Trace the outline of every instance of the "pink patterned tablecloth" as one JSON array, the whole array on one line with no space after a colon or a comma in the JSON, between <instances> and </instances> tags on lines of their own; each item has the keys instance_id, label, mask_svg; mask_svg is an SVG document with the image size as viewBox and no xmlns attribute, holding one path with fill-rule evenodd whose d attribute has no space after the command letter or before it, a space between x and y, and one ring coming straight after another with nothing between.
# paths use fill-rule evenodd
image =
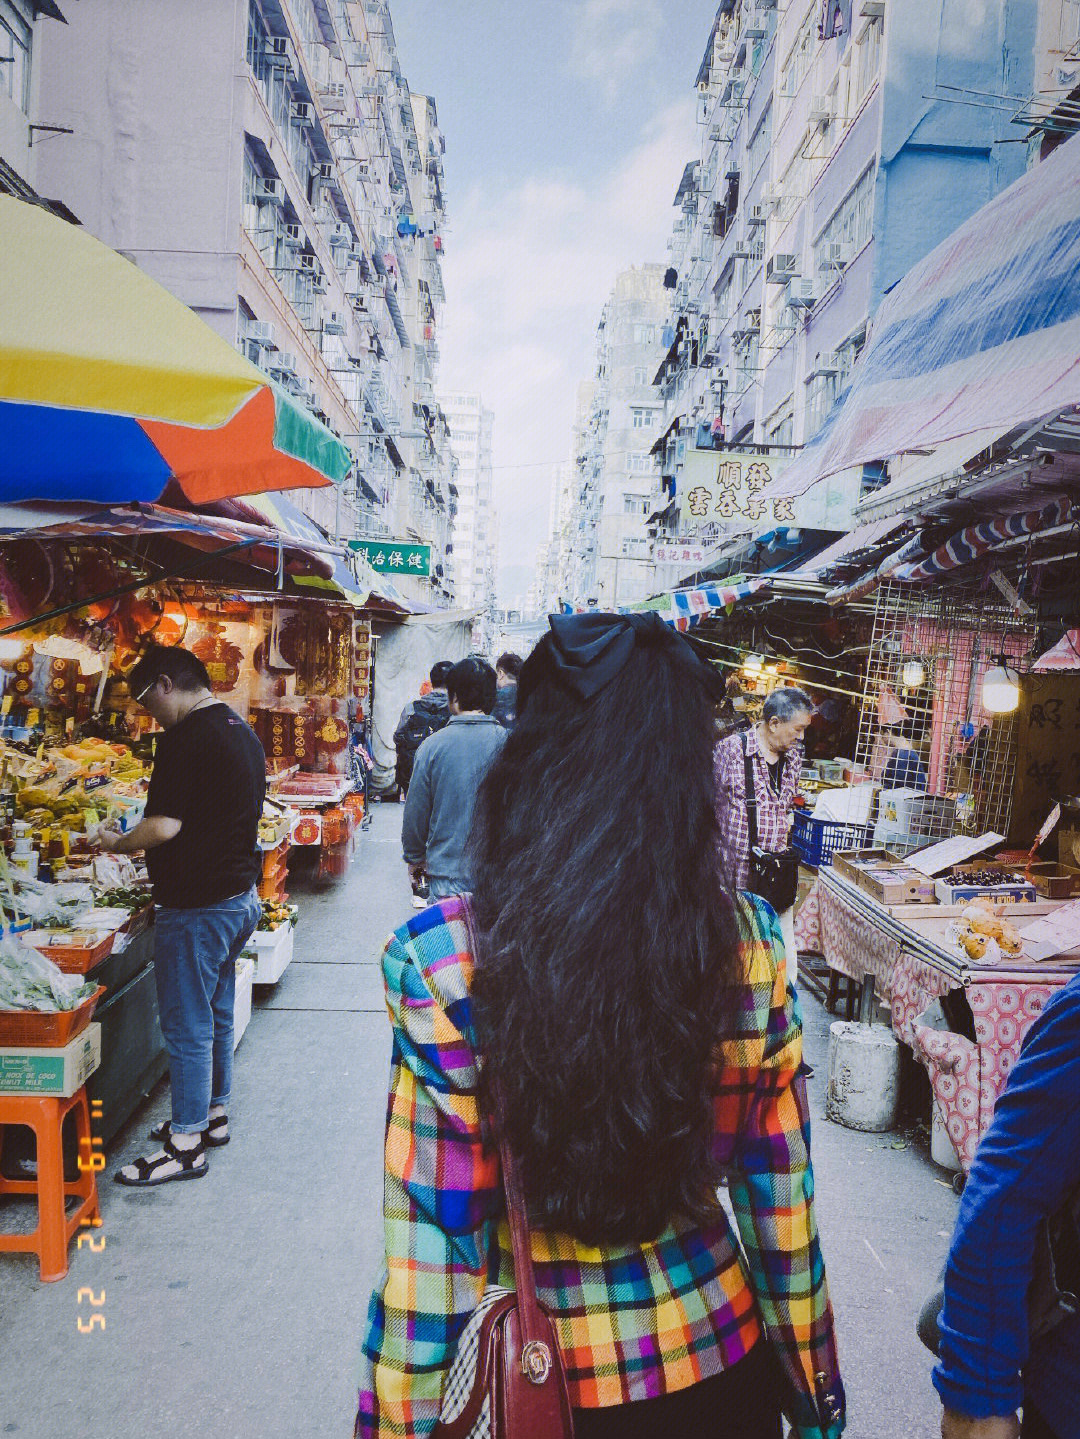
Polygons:
<instances>
[{"instance_id":1,"label":"pink patterned tablecloth","mask_svg":"<svg viewBox=\"0 0 1080 1439\"><path fill-rule=\"evenodd\" d=\"M927 1070L935 1097L965 1173L970 1167L979 1141L985 1132L1028 1029L1055 990L1073 977L1069 970L1048 971L1045 978L1018 977L1002 971L970 970L961 977L909 948L895 934L874 924L868 914L845 903L842 896L818 882L814 887L815 907L799 934L799 915L795 924L800 948L822 952L831 968L857 980L872 973L879 995L890 1002L893 1030ZM962 987L974 1019L975 1041L940 1026L941 1018L927 1011L934 1001Z\"/></svg>"},{"instance_id":2,"label":"pink patterned tablecloth","mask_svg":"<svg viewBox=\"0 0 1080 1439\"><path fill-rule=\"evenodd\" d=\"M806 895L797 906L794 918L794 928L797 952L802 953L824 954L820 923L820 900L821 888L820 881L815 879Z\"/></svg>"}]
</instances>

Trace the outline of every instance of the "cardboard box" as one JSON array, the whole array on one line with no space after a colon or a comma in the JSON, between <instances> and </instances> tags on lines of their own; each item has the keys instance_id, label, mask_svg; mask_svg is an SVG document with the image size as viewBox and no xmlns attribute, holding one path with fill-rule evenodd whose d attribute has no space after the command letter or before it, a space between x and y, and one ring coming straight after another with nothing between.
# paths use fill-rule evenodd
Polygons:
<instances>
[{"instance_id":1,"label":"cardboard box","mask_svg":"<svg viewBox=\"0 0 1080 1439\"><path fill-rule=\"evenodd\" d=\"M1025 876L1040 894L1053 899L1066 899L1080 895L1080 870L1068 865L1050 862L1036 861L1027 866Z\"/></svg>"},{"instance_id":2,"label":"cardboard box","mask_svg":"<svg viewBox=\"0 0 1080 1439\"><path fill-rule=\"evenodd\" d=\"M867 892L881 904L888 906L917 903L936 903L935 882L906 865L900 863L892 865L874 865L863 870L857 882Z\"/></svg>"},{"instance_id":3,"label":"cardboard box","mask_svg":"<svg viewBox=\"0 0 1080 1439\"><path fill-rule=\"evenodd\" d=\"M947 905L963 904L975 898L987 897L999 905L1033 903L1038 896L1035 886L1026 880L993 886L960 880L937 879L935 883L939 903ZM984 861L974 864L959 864L952 868L960 873L969 872L973 876L982 871L999 870L1003 875L1016 873L1015 867L992 861Z\"/></svg>"},{"instance_id":4,"label":"cardboard box","mask_svg":"<svg viewBox=\"0 0 1080 1439\"><path fill-rule=\"evenodd\" d=\"M0 1094L39 1097L71 1097L99 1067L101 1062L101 1024L94 1022L62 1048L0 1048Z\"/></svg>"},{"instance_id":5,"label":"cardboard box","mask_svg":"<svg viewBox=\"0 0 1080 1439\"><path fill-rule=\"evenodd\" d=\"M886 864L897 861L898 857L887 849L879 846L873 848L837 851L832 857L832 866L846 877L857 883L862 871L875 864Z\"/></svg>"}]
</instances>

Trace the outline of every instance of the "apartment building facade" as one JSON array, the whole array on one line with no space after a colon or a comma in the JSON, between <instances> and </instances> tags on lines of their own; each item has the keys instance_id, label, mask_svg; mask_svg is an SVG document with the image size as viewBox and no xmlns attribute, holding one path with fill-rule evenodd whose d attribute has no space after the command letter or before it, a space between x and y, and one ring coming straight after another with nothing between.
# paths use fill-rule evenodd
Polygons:
<instances>
[{"instance_id":1,"label":"apartment building facade","mask_svg":"<svg viewBox=\"0 0 1080 1439\"><path fill-rule=\"evenodd\" d=\"M356 459L353 476L341 492L300 491L295 500L332 535L413 538L433 545L431 579L402 577L401 588L429 605L451 601L445 556L455 501L448 430L434 397L438 315L442 304L443 144L433 100L412 94L401 70L389 10L381 0L106 0L74 5L44 53L40 82L41 109L72 131L41 150L37 174L48 190L63 194L88 230L132 259L250 357L348 443Z\"/></svg>"},{"instance_id":2,"label":"apartment building facade","mask_svg":"<svg viewBox=\"0 0 1080 1439\"><path fill-rule=\"evenodd\" d=\"M664 347L664 330L670 306L663 264L644 264L619 273L597 329L595 380L579 391L573 450L576 492L570 518L574 562L567 577L566 601L609 609L647 596L655 587L654 562L649 543L648 520L652 509L654 465L651 452L661 429L663 406L653 381Z\"/></svg>"},{"instance_id":3,"label":"apartment building facade","mask_svg":"<svg viewBox=\"0 0 1080 1439\"><path fill-rule=\"evenodd\" d=\"M494 413L484 406L481 394L454 391L443 396L442 405L449 426L450 440L457 463L458 506L452 537L452 566L456 602L461 608L486 610L494 604L495 578L497 562L497 520L494 501L493 453Z\"/></svg>"},{"instance_id":4,"label":"apartment building facade","mask_svg":"<svg viewBox=\"0 0 1080 1439\"><path fill-rule=\"evenodd\" d=\"M697 77L700 149L682 176L670 248L676 277L670 346L656 379L665 404L657 541L661 543L688 525L681 503L699 475L720 463L715 450L749 451L779 464L815 435L841 392L881 297L911 266L1024 169L1024 152L1002 106L968 103L977 95L1026 95L1031 87L1036 7L994 0L975 11L958 0L906 6L895 0L804 0L779 8L773 0L722 0ZM861 470L838 476L796 502L761 508L752 499L715 526L697 529L709 544L787 527L850 528L852 504L881 477Z\"/></svg>"},{"instance_id":5,"label":"apartment building facade","mask_svg":"<svg viewBox=\"0 0 1080 1439\"><path fill-rule=\"evenodd\" d=\"M40 93L43 56L57 30L65 24L65 14L55 0L0 0L0 193L46 205L64 218L74 218L61 199L44 202L37 188L37 165L44 141L50 137L59 138L63 133L54 129L47 113L42 110Z\"/></svg>"}]
</instances>

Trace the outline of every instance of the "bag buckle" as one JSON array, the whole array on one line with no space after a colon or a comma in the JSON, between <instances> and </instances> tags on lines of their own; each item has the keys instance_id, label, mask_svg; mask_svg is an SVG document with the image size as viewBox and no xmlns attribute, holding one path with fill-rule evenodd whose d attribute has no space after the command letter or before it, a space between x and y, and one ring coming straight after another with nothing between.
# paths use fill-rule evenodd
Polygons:
<instances>
[{"instance_id":1,"label":"bag buckle","mask_svg":"<svg viewBox=\"0 0 1080 1439\"><path fill-rule=\"evenodd\" d=\"M552 1356L549 1347L541 1341L532 1340L523 1346L520 1362L523 1376L536 1386L544 1385L552 1370Z\"/></svg>"}]
</instances>

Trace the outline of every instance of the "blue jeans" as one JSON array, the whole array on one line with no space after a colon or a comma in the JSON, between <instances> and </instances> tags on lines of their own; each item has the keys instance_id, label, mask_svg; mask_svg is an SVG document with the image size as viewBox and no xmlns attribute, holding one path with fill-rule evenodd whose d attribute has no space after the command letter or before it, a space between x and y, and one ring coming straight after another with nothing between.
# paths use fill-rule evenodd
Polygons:
<instances>
[{"instance_id":1,"label":"blue jeans","mask_svg":"<svg viewBox=\"0 0 1080 1439\"><path fill-rule=\"evenodd\" d=\"M154 958L160 1022L169 1056L172 1105L171 1128L178 1133L198 1133L207 1127L210 1105L226 1105L231 1095L236 961L261 916L261 905L254 888L247 892L203 908L156 908Z\"/></svg>"}]
</instances>

